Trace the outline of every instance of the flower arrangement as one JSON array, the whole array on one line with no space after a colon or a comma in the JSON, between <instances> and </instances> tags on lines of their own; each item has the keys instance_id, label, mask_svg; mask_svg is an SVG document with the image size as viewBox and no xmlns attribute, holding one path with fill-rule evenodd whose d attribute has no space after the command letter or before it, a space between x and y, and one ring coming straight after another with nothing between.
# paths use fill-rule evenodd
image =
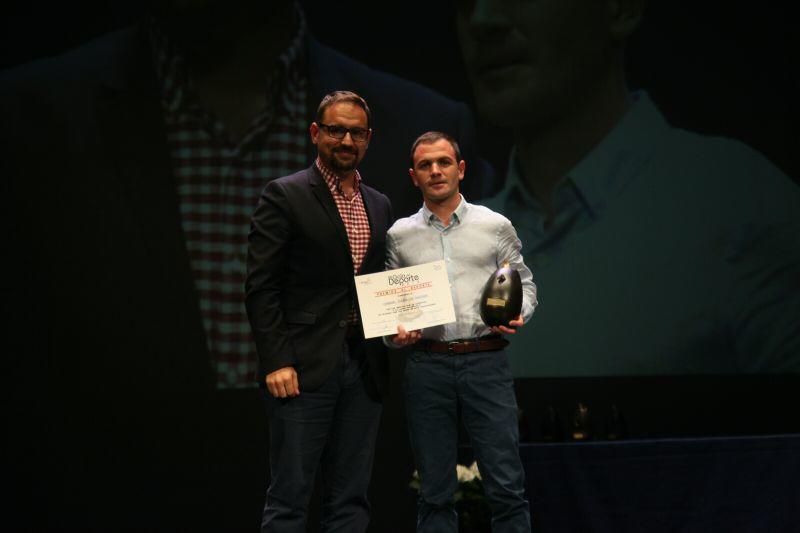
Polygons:
<instances>
[{"instance_id":1,"label":"flower arrangement","mask_svg":"<svg viewBox=\"0 0 800 533\"><path fill-rule=\"evenodd\" d=\"M473 462L469 467L461 464L456 464L456 471L458 482L458 487L454 496L454 502L459 518L459 532L489 532L491 515L490 509L484 494L481 475L477 463ZM409 486L419 492L420 484L420 478L417 470L412 473L412 479Z\"/></svg>"}]
</instances>

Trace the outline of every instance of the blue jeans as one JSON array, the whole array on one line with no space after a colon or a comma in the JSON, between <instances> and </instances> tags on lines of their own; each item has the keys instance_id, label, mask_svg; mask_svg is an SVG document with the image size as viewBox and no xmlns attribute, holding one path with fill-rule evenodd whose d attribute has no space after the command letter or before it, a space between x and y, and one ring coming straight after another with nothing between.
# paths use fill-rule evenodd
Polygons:
<instances>
[{"instance_id":1,"label":"blue jeans","mask_svg":"<svg viewBox=\"0 0 800 533\"><path fill-rule=\"evenodd\" d=\"M344 343L341 363L318 390L302 391L302 376L300 376L301 395L290 399L277 399L267 395L267 407L270 420L270 482L262 522L262 532L305 533L307 510L317 469L321 465L323 499L321 511L321 532L364 532L369 522L369 506L367 495L381 410L381 402L369 395L365 383L371 378L366 370L363 341Z\"/></svg>"},{"instance_id":2,"label":"blue jeans","mask_svg":"<svg viewBox=\"0 0 800 533\"><path fill-rule=\"evenodd\" d=\"M443 533L457 531L457 515L454 505L454 494L458 486L456 471L458 439L458 407L461 406L463 424L469 435L481 475L484 491L492 512L492 532L527 532L531 530L529 505L524 492L524 473L519 454L517 407L507 356L504 350L453 355L413 351L406 366L404 387L410 440L421 481L418 505L417 532Z\"/></svg>"}]
</instances>

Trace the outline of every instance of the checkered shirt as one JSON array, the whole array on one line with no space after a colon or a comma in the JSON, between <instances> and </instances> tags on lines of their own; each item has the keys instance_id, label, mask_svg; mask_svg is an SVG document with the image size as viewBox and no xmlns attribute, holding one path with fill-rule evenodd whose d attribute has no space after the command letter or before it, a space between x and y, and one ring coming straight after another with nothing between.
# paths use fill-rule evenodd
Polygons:
<instances>
[{"instance_id":1,"label":"checkered shirt","mask_svg":"<svg viewBox=\"0 0 800 533\"><path fill-rule=\"evenodd\" d=\"M348 199L341 187L340 178L317 157L315 164L322 174L332 195L345 227L349 242L354 274L358 275L370 241L370 231L369 220L360 190L361 178L359 172L355 170L354 188L355 194ZM353 305L348 320L349 324L357 324L358 320L355 305Z\"/></svg>"}]
</instances>

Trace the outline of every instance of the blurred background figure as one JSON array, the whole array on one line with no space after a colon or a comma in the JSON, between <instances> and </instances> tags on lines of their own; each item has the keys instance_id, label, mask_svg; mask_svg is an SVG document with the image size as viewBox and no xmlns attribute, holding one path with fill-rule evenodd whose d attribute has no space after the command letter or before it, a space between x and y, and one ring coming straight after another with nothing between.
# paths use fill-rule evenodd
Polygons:
<instances>
[{"instance_id":1,"label":"blurred background figure","mask_svg":"<svg viewBox=\"0 0 800 533\"><path fill-rule=\"evenodd\" d=\"M543 0L535 2L464 0L457 3L457 28L465 64L473 85L475 105L486 120L512 139L503 188L484 204L507 215L519 232L525 259L541 288L536 320L517 335L509 351L516 377L693 374L780 373L800 371L800 195L797 185L758 151L734 139L703 135L671 126L645 90L630 90L625 69L626 45L645 14L644 1Z\"/></svg>"},{"instance_id":2,"label":"blurred background figure","mask_svg":"<svg viewBox=\"0 0 800 533\"><path fill-rule=\"evenodd\" d=\"M407 185L407 148L420 132L435 128L454 135L468 153L474 152L474 126L468 107L411 81L377 71L320 43L310 33L303 9L292 0L223 2L209 1L153 2L132 25L101 36L70 51L7 70L0 75L2 169L7 251L17 259L4 264L6 299L3 317L12 332L6 359L11 387L7 389L11 468L15 489L14 515L30 527L113 530L119 527L167 530L236 529L237 523L258 526L265 487L266 431L255 379L256 358L243 303L247 233L258 195L268 181L306 167L313 150L307 131L321 96L335 89L355 90L369 101L376 118L370 156L361 167L370 184L391 196L396 216L416 210L419 198ZM491 185L488 165L475 164L475 186ZM339 39L360 41L361 28L343 23Z\"/></svg>"}]
</instances>

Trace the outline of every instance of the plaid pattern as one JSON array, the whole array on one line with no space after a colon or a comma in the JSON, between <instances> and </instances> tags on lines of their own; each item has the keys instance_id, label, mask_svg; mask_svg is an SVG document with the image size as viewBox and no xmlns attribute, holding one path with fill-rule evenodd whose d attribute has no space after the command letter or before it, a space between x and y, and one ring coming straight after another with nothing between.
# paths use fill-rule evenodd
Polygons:
<instances>
[{"instance_id":1,"label":"plaid pattern","mask_svg":"<svg viewBox=\"0 0 800 533\"><path fill-rule=\"evenodd\" d=\"M341 187L340 178L317 158L315 164L322 174L331 192L345 227L347 233L355 276L359 273L370 242L370 230L368 217L360 190L361 178L359 172L355 171L354 189L355 193L351 198L347 198ZM348 320L349 324L358 324L358 319L354 301Z\"/></svg>"},{"instance_id":2,"label":"plaid pattern","mask_svg":"<svg viewBox=\"0 0 800 533\"><path fill-rule=\"evenodd\" d=\"M162 104L180 207L180 213L209 350L217 372L217 388L238 388L254 386L257 356L245 310L243 289L246 272L247 237L251 216L266 181L304 169L307 155L306 81L303 54L306 24L301 16L298 34L273 67L270 86L265 87L268 103L239 141L232 139L219 119L201 107L194 94L191 78L181 55L154 24L151 34L157 75L162 87Z\"/></svg>"}]
</instances>

